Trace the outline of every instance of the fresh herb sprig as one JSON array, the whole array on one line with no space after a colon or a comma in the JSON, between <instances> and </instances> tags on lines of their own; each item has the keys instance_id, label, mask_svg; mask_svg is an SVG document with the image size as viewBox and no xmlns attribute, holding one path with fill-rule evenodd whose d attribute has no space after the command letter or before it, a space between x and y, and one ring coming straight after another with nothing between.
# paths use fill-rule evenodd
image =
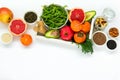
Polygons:
<instances>
[{"instance_id":1,"label":"fresh herb sprig","mask_svg":"<svg viewBox=\"0 0 120 80\"><path fill-rule=\"evenodd\" d=\"M82 48L82 52L86 54L87 53L91 53L92 55L93 51L93 45L91 39L87 38L85 42L80 44Z\"/></svg>"},{"instance_id":2,"label":"fresh herb sprig","mask_svg":"<svg viewBox=\"0 0 120 80\"><path fill-rule=\"evenodd\" d=\"M87 37L85 42L80 44L75 43L74 39L72 39L72 43L74 43L78 45L78 47L79 49L81 45L82 51L84 54L91 53L91 55L94 51L93 48L93 44L91 39L89 39L89 34L87 34Z\"/></svg>"}]
</instances>

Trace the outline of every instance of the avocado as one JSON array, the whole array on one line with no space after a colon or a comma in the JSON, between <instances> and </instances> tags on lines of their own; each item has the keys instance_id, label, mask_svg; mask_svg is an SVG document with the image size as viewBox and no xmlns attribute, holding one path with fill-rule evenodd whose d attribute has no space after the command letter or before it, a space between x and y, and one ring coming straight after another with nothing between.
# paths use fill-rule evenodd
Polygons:
<instances>
[{"instance_id":1,"label":"avocado","mask_svg":"<svg viewBox=\"0 0 120 80\"><path fill-rule=\"evenodd\" d=\"M59 38L60 36L59 30L50 30L46 32L45 35L46 38Z\"/></svg>"},{"instance_id":2,"label":"avocado","mask_svg":"<svg viewBox=\"0 0 120 80\"><path fill-rule=\"evenodd\" d=\"M94 10L90 10L92 11L85 12L86 17L85 20L85 21L89 21L96 15L96 11Z\"/></svg>"}]
</instances>

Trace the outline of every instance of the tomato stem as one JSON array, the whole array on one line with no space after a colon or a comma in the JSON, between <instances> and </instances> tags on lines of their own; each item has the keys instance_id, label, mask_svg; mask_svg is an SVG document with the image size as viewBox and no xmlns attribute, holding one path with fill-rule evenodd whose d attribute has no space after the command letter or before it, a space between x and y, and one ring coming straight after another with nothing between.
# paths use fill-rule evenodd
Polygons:
<instances>
[{"instance_id":1,"label":"tomato stem","mask_svg":"<svg viewBox=\"0 0 120 80\"><path fill-rule=\"evenodd\" d=\"M77 36L79 37L83 37L84 35L84 33L83 32L79 32Z\"/></svg>"}]
</instances>

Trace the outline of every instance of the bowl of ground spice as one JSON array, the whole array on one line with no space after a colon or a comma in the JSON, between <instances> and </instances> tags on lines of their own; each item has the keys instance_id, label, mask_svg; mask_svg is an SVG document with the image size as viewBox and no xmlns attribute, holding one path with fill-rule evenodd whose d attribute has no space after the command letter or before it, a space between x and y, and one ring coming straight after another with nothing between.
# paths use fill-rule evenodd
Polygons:
<instances>
[{"instance_id":1,"label":"bowl of ground spice","mask_svg":"<svg viewBox=\"0 0 120 80\"><path fill-rule=\"evenodd\" d=\"M95 45L101 46L105 44L107 40L107 38L106 34L102 31L97 31L93 33L93 35L92 39Z\"/></svg>"},{"instance_id":2,"label":"bowl of ground spice","mask_svg":"<svg viewBox=\"0 0 120 80\"><path fill-rule=\"evenodd\" d=\"M24 20L29 24L34 24L37 20L37 14L33 11L29 11L27 12L26 12L24 16Z\"/></svg>"},{"instance_id":3,"label":"bowl of ground spice","mask_svg":"<svg viewBox=\"0 0 120 80\"><path fill-rule=\"evenodd\" d=\"M111 38L118 38L119 36L119 31L117 27L112 27L108 29L108 36Z\"/></svg>"}]
</instances>

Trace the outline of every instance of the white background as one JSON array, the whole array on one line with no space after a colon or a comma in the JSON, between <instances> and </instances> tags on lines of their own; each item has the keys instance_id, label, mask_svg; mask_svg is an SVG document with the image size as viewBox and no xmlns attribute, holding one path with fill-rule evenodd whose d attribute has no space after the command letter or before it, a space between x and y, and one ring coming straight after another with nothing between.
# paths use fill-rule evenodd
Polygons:
<instances>
[{"instance_id":1,"label":"white background","mask_svg":"<svg viewBox=\"0 0 120 80\"><path fill-rule=\"evenodd\" d=\"M31 34L33 38L33 43L30 47L25 47L20 43L19 38L20 37L15 37L13 43L8 46L3 46L5 45L0 44L0 80L120 80L120 51L119 51L115 53L110 53L104 49L103 48L95 50L95 52L91 55L84 55L81 51L81 49L77 48L77 46L73 44L65 42L60 42L56 40L41 39L37 39L34 32L30 26L29 28L26 32ZM113 23L117 25L118 26L120 26L120 20L119 16L120 16L119 4L119 0L0 0L0 7L4 6L9 8L13 11L14 15L14 18L23 18L25 12L31 10L35 11L38 15L39 16L41 15L42 7L43 5L48 4L54 3L62 5L67 5L69 9L77 7L84 9L86 11L91 10L95 10L97 11L97 15L101 15L103 9L107 7L110 7L115 10L116 14L116 18L115 19L111 24ZM0 23L0 29L1 33L0 34L4 31L8 32L7 27L8 26L1 23Z\"/></svg>"}]
</instances>

